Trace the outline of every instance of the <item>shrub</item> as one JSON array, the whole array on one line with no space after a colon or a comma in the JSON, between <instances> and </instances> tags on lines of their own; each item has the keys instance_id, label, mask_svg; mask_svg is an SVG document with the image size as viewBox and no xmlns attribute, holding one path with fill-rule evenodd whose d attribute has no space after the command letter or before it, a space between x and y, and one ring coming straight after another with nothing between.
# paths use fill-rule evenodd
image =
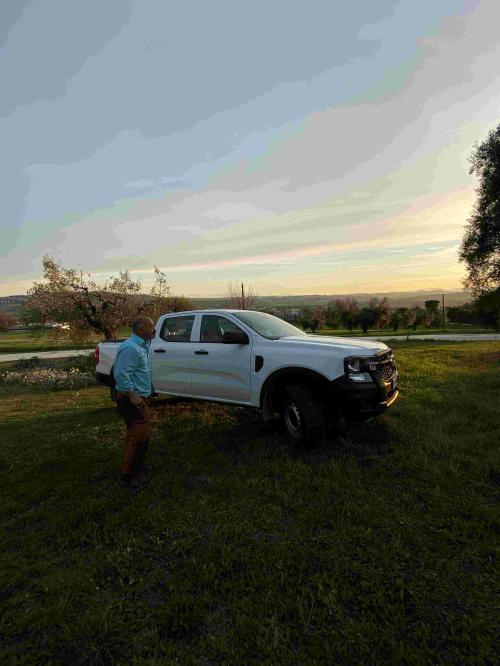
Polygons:
<instances>
[{"instance_id":1,"label":"shrub","mask_svg":"<svg viewBox=\"0 0 500 666\"><path fill-rule=\"evenodd\" d=\"M60 367L65 370L76 369L83 373L93 373L95 370L95 358L93 354L88 355L74 356L64 359L64 360Z\"/></svg>"},{"instance_id":2,"label":"shrub","mask_svg":"<svg viewBox=\"0 0 500 666\"><path fill-rule=\"evenodd\" d=\"M35 368L41 366L41 359L36 356L31 357L23 359L17 361L14 366L14 370L22 370Z\"/></svg>"}]
</instances>

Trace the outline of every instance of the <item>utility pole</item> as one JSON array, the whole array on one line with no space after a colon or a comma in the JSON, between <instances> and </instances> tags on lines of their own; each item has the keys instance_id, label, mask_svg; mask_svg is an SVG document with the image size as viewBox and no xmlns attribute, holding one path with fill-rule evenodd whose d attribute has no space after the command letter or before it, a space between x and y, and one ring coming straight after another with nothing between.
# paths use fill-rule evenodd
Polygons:
<instances>
[{"instance_id":1,"label":"utility pole","mask_svg":"<svg viewBox=\"0 0 500 666\"><path fill-rule=\"evenodd\" d=\"M444 334L445 328L445 309L444 294L442 294L442 328Z\"/></svg>"},{"instance_id":2,"label":"utility pole","mask_svg":"<svg viewBox=\"0 0 500 666\"><path fill-rule=\"evenodd\" d=\"M242 296L241 297L242 309L245 310L245 304L244 289L244 285L245 284L241 283L241 292Z\"/></svg>"}]
</instances>

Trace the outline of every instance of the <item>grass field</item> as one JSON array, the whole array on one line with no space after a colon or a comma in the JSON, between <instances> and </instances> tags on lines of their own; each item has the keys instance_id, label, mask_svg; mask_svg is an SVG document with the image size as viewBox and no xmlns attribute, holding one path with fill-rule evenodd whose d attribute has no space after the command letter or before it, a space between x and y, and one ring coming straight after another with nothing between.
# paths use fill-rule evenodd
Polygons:
<instances>
[{"instance_id":1,"label":"grass field","mask_svg":"<svg viewBox=\"0 0 500 666\"><path fill-rule=\"evenodd\" d=\"M500 342L439 344L413 342L394 345L401 375L401 396L390 413L308 453L287 445L275 429L262 424L248 410L158 399L144 486L132 489L118 485L122 427L104 388L51 392L0 383L0 489L3 529L0 569L0 663L13 664L491 664L496 663L498 509L500 477Z\"/></svg>"},{"instance_id":2,"label":"grass field","mask_svg":"<svg viewBox=\"0 0 500 666\"><path fill-rule=\"evenodd\" d=\"M101 338L100 336L96 336L94 340L83 343L71 341L63 337L55 337L54 334L46 331L42 332L36 331L9 331L5 332L0 332L0 353L33 352L72 349L93 349ZM119 331L119 337L126 337L131 334L129 329L123 329Z\"/></svg>"},{"instance_id":3,"label":"grass field","mask_svg":"<svg viewBox=\"0 0 500 666\"><path fill-rule=\"evenodd\" d=\"M370 329L366 335L371 336L381 336L402 337L406 338L407 336L420 335L453 334L477 334L496 333L492 328L484 328L475 326L449 325L444 328L444 332L442 328L434 328L418 327L415 331L402 328L395 332L391 328L383 329ZM332 336L363 337L365 334L359 329L354 329L352 332L347 329L331 329L326 327L319 330L317 334Z\"/></svg>"}]
</instances>

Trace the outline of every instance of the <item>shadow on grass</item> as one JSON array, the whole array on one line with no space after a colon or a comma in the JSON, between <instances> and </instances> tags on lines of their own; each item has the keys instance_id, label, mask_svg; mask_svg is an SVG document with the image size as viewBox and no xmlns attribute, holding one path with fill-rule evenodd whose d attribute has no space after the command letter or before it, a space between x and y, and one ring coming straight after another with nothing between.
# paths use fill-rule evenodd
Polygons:
<instances>
[{"instance_id":1,"label":"shadow on grass","mask_svg":"<svg viewBox=\"0 0 500 666\"><path fill-rule=\"evenodd\" d=\"M279 419L264 423L258 410L212 405L216 413L220 412L220 424L209 432L209 442L226 458L238 467L246 466L259 461L266 461L279 456L299 460L312 466L331 460L353 457L357 460L360 467L368 467L374 465L377 459L391 454L393 450L390 444L390 433L384 417L339 430L332 428L322 444L308 448L299 447L287 441ZM197 412L196 401L171 400L162 402L175 410L178 405L185 414L192 408L193 414ZM202 417L206 404L199 412Z\"/></svg>"}]
</instances>

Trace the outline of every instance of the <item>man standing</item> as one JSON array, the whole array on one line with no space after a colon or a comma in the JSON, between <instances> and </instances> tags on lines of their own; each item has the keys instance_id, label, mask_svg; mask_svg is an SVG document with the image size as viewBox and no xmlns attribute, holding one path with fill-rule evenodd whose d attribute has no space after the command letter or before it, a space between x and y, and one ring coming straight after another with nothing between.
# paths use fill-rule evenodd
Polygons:
<instances>
[{"instance_id":1,"label":"man standing","mask_svg":"<svg viewBox=\"0 0 500 666\"><path fill-rule=\"evenodd\" d=\"M149 404L152 391L152 379L149 352L150 340L155 336L154 322L148 317L143 316L136 319L132 325L133 334L120 345L116 356L113 373L116 381L117 399L117 407L126 424L125 441L123 460L121 471L123 480L127 485L141 473L150 439L150 411Z\"/></svg>"}]
</instances>

